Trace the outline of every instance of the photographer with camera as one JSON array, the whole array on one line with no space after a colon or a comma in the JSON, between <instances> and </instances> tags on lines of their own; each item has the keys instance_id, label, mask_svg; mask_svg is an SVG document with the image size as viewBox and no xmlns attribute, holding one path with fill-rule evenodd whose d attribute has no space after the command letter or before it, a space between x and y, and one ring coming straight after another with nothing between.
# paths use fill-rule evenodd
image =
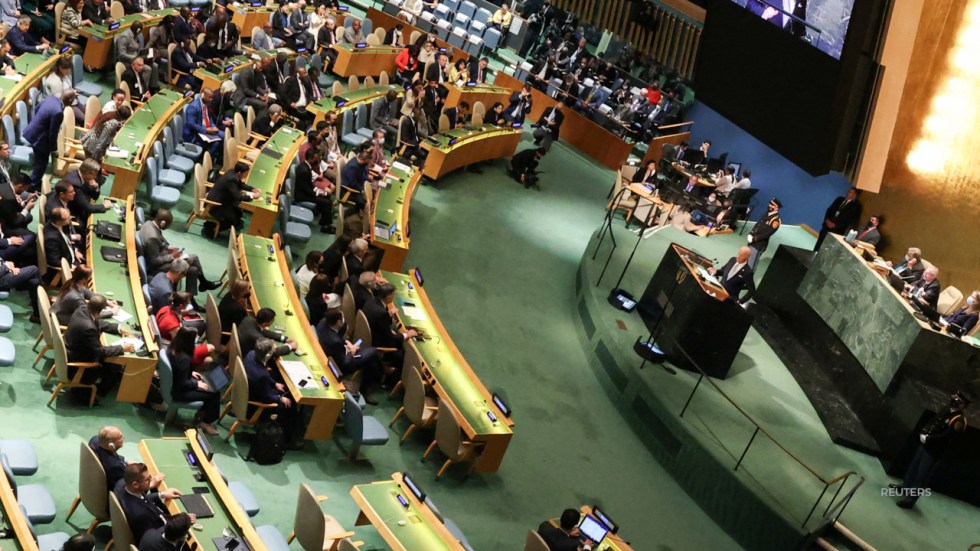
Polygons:
<instances>
[{"instance_id":1,"label":"photographer with camera","mask_svg":"<svg viewBox=\"0 0 980 551\"><path fill-rule=\"evenodd\" d=\"M533 186L538 188L538 181L536 169L540 160L547 151L544 147L524 149L513 156L509 169L509 174L518 182L524 185L526 189Z\"/></svg>"}]
</instances>

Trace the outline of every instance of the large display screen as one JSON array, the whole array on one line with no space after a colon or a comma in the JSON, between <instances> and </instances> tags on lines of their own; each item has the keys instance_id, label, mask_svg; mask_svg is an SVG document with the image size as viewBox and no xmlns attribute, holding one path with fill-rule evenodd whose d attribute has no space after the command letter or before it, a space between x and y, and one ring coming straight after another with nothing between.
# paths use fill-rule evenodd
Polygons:
<instances>
[{"instance_id":1,"label":"large display screen","mask_svg":"<svg viewBox=\"0 0 980 551\"><path fill-rule=\"evenodd\" d=\"M799 39L812 45L836 59L840 59L851 16L854 0L730 0Z\"/></svg>"}]
</instances>

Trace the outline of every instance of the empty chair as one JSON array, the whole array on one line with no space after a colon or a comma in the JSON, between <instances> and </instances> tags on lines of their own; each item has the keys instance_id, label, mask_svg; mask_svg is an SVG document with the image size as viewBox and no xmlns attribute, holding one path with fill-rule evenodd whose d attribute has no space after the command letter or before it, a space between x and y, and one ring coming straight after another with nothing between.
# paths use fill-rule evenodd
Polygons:
<instances>
[{"instance_id":1,"label":"empty chair","mask_svg":"<svg viewBox=\"0 0 980 551\"><path fill-rule=\"evenodd\" d=\"M312 230L309 226L300 222L295 222L290 220L290 201L286 195L282 194L279 198L279 217L280 231L288 241L308 242L312 236Z\"/></svg>"},{"instance_id":2,"label":"empty chair","mask_svg":"<svg viewBox=\"0 0 980 551\"><path fill-rule=\"evenodd\" d=\"M60 532L38 535L30 519L26 514L25 508L21 504L20 508L24 515L28 529L36 542L39 551L61 551L65 544L71 537L68 533Z\"/></svg>"},{"instance_id":3,"label":"empty chair","mask_svg":"<svg viewBox=\"0 0 980 551\"><path fill-rule=\"evenodd\" d=\"M255 528L258 535L269 551L289 551L290 547L286 540L275 526L271 525L262 525Z\"/></svg>"},{"instance_id":4,"label":"empty chair","mask_svg":"<svg viewBox=\"0 0 980 551\"><path fill-rule=\"evenodd\" d=\"M488 28L484 33L483 38L485 47L491 52L496 50L500 44L502 35L496 28Z\"/></svg>"},{"instance_id":5,"label":"empty chair","mask_svg":"<svg viewBox=\"0 0 980 551\"><path fill-rule=\"evenodd\" d=\"M440 4L435 8L437 13L440 6L444 6L448 11L453 12L458 11L460 4L460 0L446 0Z\"/></svg>"},{"instance_id":6,"label":"empty chair","mask_svg":"<svg viewBox=\"0 0 980 551\"><path fill-rule=\"evenodd\" d=\"M229 481L227 485L231 494L239 505L246 513L250 517L256 516L260 511L260 506L258 501L247 485L239 481Z\"/></svg>"},{"instance_id":7,"label":"empty chair","mask_svg":"<svg viewBox=\"0 0 980 551\"><path fill-rule=\"evenodd\" d=\"M952 313L960 304L964 298L963 294L959 289L954 286L947 286L940 294L936 310L941 314L946 315Z\"/></svg>"},{"instance_id":8,"label":"empty chair","mask_svg":"<svg viewBox=\"0 0 980 551\"><path fill-rule=\"evenodd\" d=\"M461 13L466 16L472 19L477 11L477 6L472 2L468 0L464 0L456 10L457 14Z\"/></svg>"},{"instance_id":9,"label":"empty chair","mask_svg":"<svg viewBox=\"0 0 980 551\"><path fill-rule=\"evenodd\" d=\"M470 24L468 31L470 35L474 35L482 37L483 34L487 28L487 24L478 20L473 20Z\"/></svg>"},{"instance_id":10,"label":"empty chair","mask_svg":"<svg viewBox=\"0 0 980 551\"><path fill-rule=\"evenodd\" d=\"M103 92L102 87L95 83L86 79L83 66L83 60L82 56L77 54L72 56L72 86L81 94L85 96L100 96Z\"/></svg>"},{"instance_id":11,"label":"empty chair","mask_svg":"<svg viewBox=\"0 0 980 551\"><path fill-rule=\"evenodd\" d=\"M485 8L479 7L472 19L474 21L478 21L484 24L484 25L488 25L490 20L493 15L491 11Z\"/></svg>"},{"instance_id":12,"label":"empty chair","mask_svg":"<svg viewBox=\"0 0 980 551\"><path fill-rule=\"evenodd\" d=\"M153 143L152 149L156 160L158 164L157 177L158 183L164 186L174 188L180 190L186 185L187 177L182 171L170 168L166 168L167 157L163 143L158 140ZM176 159L187 159L180 157L172 157Z\"/></svg>"},{"instance_id":13,"label":"empty chair","mask_svg":"<svg viewBox=\"0 0 980 551\"><path fill-rule=\"evenodd\" d=\"M453 29L448 38L449 44L457 48L463 49L467 38L467 33L465 27L458 26Z\"/></svg>"},{"instance_id":14,"label":"empty chair","mask_svg":"<svg viewBox=\"0 0 980 551\"><path fill-rule=\"evenodd\" d=\"M14 475L28 476L36 473L39 467L37 455L33 446L29 440L19 439L12 439L10 440L0 440L0 452L6 456L9 464Z\"/></svg>"},{"instance_id":15,"label":"empty chair","mask_svg":"<svg viewBox=\"0 0 980 551\"><path fill-rule=\"evenodd\" d=\"M182 140L185 120L183 114L176 114L171 124L173 133L178 139L178 143L175 144L174 151L176 155L190 159L197 162L203 158L204 152L203 146L195 144Z\"/></svg>"},{"instance_id":16,"label":"empty chair","mask_svg":"<svg viewBox=\"0 0 980 551\"><path fill-rule=\"evenodd\" d=\"M438 411L438 418L436 424L435 438L429 446L423 456L424 461L437 445L440 450L447 458L437 474L437 478L441 477L450 464L467 461L471 461L476 458L477 445L473 442L464 440L460 426L453 410L446 401L440 401Z\"/></svg>"},{"instance_id":17,"label":"empty chair","mask_svg":"<svg viewBox=\"0 0 980 551\"><path fill-rule=\"evenodd\" d=\"M357 132L356 130L367 126L367 106L362 103L356 107L356 113L348 109L342 114L341 133L341 141L352 148L358 147L368 140L365 137Z\"/></svg>"},{"instance_id":18,"label":"empty chair","mask_svg":"<svg viewBox=\"0 0 980 551\"><path fill-rule=\"evenodd\" d=\"M400 443L404 442L411 433L417 428L428 428L434 425L437 419L438 407L438 399L426 395L426 386L418 369L415 365L406 362L402 369L402 377L401 381L405 389L405 393L403 405L391 420L390 427L395 423L400 416L404 413L411 423L400 439Z\"/></svg>"},{"instance_id":19,"label":"empty chair","mask_svg":"<svg viewBox=\"0 0 980 551\"><path fill-rule=\"evenodd\" d=\"M73 502L66 518L67 523L81 502L85 508L94 518L87 531L91 533L99 524L107 522L110 518L107 481L105 472L99 459L87 443L83 441L80 445L79 472L79 494Z\"/></svg>"},{"instance_id":20,"label":"empty chair","mask_svg":"<svg viewBox=\"0 0 980 551\"><path fill-rule=\"evenodd\" d=\"M179 171L185 174L191 173L196 160L175 154L175 139L171 128L168 126L163 128L164 140L164 151L166 154L166 166Z\"/></svg>"},{"instance_id":21,"label":"empty chair","mask_svg":"<svg viewBox=\"0 0 980 551\"><path fill-rule=\"evenodd\" d=\"M355 533L346 531L343 527L334 517L324 514L319 504L327 500L327 496L316 496L307 484L301 484L296 509L293 531L286 542L291 543L293 539L297 539L304 551L315 551L334 550L338 544L338 540L351 537Z\"/></svg>"},{"instance_id":22,"label":"empty chair","mask_svg":"<svg viewBox=\"0 0 980 551\"><path fill-rule=\"evenodd\" d=\"M8 114L2 116L3 133L10 145L11 153L9 159L12 165L19 166L28 166L32 164L33 160L33 149L28 145L20 145L16 132L14 118Z\"/></svg>"},{"instance_id":23,"label":"empty chair","mask_svg":"<svg viewBox=\"0 0 980 551\"><path fill-rule=\"evenodd\" d=\"M482 51L484 45L484 41L479 35L471 34L467 39L466 43L464 46L464 51L472 57L479 57Z\"/></svg>"},{"instance_id":24,"label":"empty chair","mask_svg":"<svg viewBox=\"0 0 980 551\"><path fill-rule=\"evenodd\" d=\"M389 439L388 430L374 416L364 415L360 407L350 391L345 396L345 406L343 412L347 432L353 441L347 453L348 460L355 461L359 459L358 453L362 445L385 445Z\"/></svg>"},{"instance_id":25,"label":"empty chair","mask_svg":"<svg viewBox=\"0 0 980 551\"><path fill-rule=\"evenodd\" d=\"M0 453L0 463L10 486L18 502L24 510L25 515L33 524L48 524L54 521L56 514L56 510L53 498L46 488L40 485L33 484L27 485L18 485L15 478L6 455Z\"/></svg>"},{"instance_id":26,"label":"empty chair","mask_svg":"<svg viewBox=\"0 0 980 551\"><path fill-rule=\"evenodd\" d=\"M439 20L436 25L435 29L433 29L436 35L442 40L446 40L452 28L452 23L447 20Z\"/></svg>"},{"instance_id":27,"label":"empty chair","mask_svg":"<svg viewBox=\"0 0 980 551\"><path fill-rule=\"evenodd\" d=\"M159 185L157 161L155 157L146 158L147 172L147 178L148 186L147 191L150 197L151 204L158 205L171 209L176 206L180 199L180 190L176 188Z\"/></svg>"},{"instance_id":28,"label":"empty chair","mask_svg":"<svg viewBox=\"0 0 980 551\"><path fill-rule=\"evenodd\" d=\"M461 28L465 30L469 25L472 18L460 12L457 12L454 18L452 23L454 28Z\"/></svg>"}]
</instances>

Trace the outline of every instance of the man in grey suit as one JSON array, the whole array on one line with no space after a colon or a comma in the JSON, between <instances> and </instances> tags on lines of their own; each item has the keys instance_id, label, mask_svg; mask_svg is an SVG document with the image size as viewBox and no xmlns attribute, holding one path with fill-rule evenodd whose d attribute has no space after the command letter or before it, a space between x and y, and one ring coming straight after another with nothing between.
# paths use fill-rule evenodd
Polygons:
<instances>
[{"instance_id":1,"label":"man in grey suit","mask_svg":"<svg viewBox=\"0 0 980 551\"><path fill-rule=\"evenodd\" d=\"M232 95L232 102L235 107L244 110L249 106L253 107L257 118L264 114L268 108L270 90L263 71L276 59L268 57L252 64L239 72L237 88Z\"/></svg>"},{"instance_id":2,"label":"man in grey suit","mask_svg":"<svg viewBox=\"0 0 980 551\"><path fill-rule=\"evenodd\" d=\"M79 308L71 317L64 337L67 354L69 362L103 362L106 358L134 351L134 346L130 343L115 345L103 346L101 337L103 331L100 327L101 311L107 307L107 300L103 295L95 294L90 298L86 308ZM129 332L117 325L111 324L106 328L106 332L130 336Z\"/></svg>"},{"instance_id":3,"label":"man in grey suit","mask_svg":"<svg viewBox=\"0 0 980 551\"><path fill-rule=\"evenodd\" d=\"M114 43L116 50L117 60L127 65L131 64L135 58L141 56L146 51L145 40L142 33L143 25L141 21L135 21L130 27L130 32L122 32L115 39ZM142 72L143 79L147 82L150 88L155 88L159 87L157 72L153 57L145 56Z\"/></svg>"},{"instance_id":4,"label":"man in grey suit","mask_svg":"<svg viewBox=\"0 0 980 551\"><path fill-rule=\"evenodd\" d=\"M353 44L365 42L365 38L362 30L362 22L358 19L354 19L350 27L346 28L343 34L343 39L344 43Z\"/></svg>"},{"instance_id":5,"label":"man in grey suit","mask_svg":"<svg viewBox=\"0 0 980 551\"><path fill-rule=\"evenodd\" d=\"M166 239L163 232L171 226L173 221L172 213L166 209L160 209L154 219L143 224L140 229L140 238L142 242L143 250L147 263L148 276L152 277L161 272L168 272L176 263L180 262L186 264L186 290L192 295L196 295L198 291L208 291L220 287L219 283L209 281L204 275L198 255L190 254L183 258L182 250L172 247ZM169 303L168 295L166 304Z\"/></svg>"},{"instance_id":6,"label":"man in grey suit","mask_svg":"<svg viewBox=\"0 0 980 551\"><path fill-rule=\"evenodd\" d=\"M858 234L856 238L857 240L868 244L877 247L881 239L880 229L879 228L884 219L883 215L874 215L876 216L871 216L867 224Z\"/></svg>"},{"instance_id":7,"label":"man in grey suit","mask_svg":"<svg viewBox=\"0 0 980 551\"><path fill-rule=\"evenodd\" d=\"M304 47L311 50L315 42L313 35L309 33L310 21L309 15L305 12L306 4L305 0L299 0L295 7L288 17L288 26L293 31L292 35L298 48Z\"/></svg>"}]
</instances>

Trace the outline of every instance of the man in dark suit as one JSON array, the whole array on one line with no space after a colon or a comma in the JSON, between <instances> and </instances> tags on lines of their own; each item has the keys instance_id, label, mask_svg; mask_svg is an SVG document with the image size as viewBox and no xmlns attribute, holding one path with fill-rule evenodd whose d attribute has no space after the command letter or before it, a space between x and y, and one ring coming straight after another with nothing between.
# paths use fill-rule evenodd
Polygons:
<instances>
[{"instance_id":1,"label":"man in dark suit","mask_svg":"<svg viewBox=\"0 0 980 551\"><path fill-rule=\"evenodd\" d=\"M446 68L448 60L448 56L444 53L436 53L436 57L433 63L429 64L424 76L426 81L435 82L441 87L443 87L445 82L449 81L448 75L446 73Z\"/></svg>"},{"instance_id":2,"label":"man in dark suit","mask_svg":"<svg viewBox=\"0 0 980 551\"><path fill-rule=\"evenodd\" d=\"M818 250L827 234L832 233L839 235L845 235L857 222L861 212L861 204L857 201L858 193L857 188L850 188L845 196L837 197L828 208L825 213L825 217L814 250Z\"/></svg>"},{"instance_id":3,"label":"man in dark suit","mask_svg":"<svg viewBox=\"0 0 980 551\"><path fill-rule=\"evenodd\" d=\"M80 265L86 261L78 239L73 239L66 229L71 223L71 219L68 209L58 207L51 212L44 227L42 236L44 240L47 270L44 280L49 283L61 269L61 262L64 257L70 266Z\"/></svg>"},{"instance_id":4,"label":"man in dark suit","mask_svg":"<svg viewBox=\"0 0 980 551\"><path fill-rule=\"evenodd\" d=\"M30 179L22 173L15 171L9 183L0 183L0 217L5 235L10 236L34 235L27 227L33 220L32 210L37 201L37 195L33 194L23 198L30 185ZM4 142L0 142L0 159L2 159L2 152L5 147L9 154L9 145Z\"/></svg>"},{"instance_id":5,"label":"man in dark suit","mask_svg":"<svg viewBox=\"0 0 980 551\"><path fill-rule=\"evenodd\" d=\"M375 348L393 349L383 355L391 365L401 366L404 358L404 342L419 335L413 328L403 332L393 329L393 306L389 307L395 292L395 287L388 282L375 287L373 296L366 301L362 309L371 330L372 344Z\"/></svg>"},{"instance_id":6,"label":"man in dark suit","mask_svg":"<svg viewBox=\"0 0 980 551\"><path fill-rule=\"evenodd\" d=\"M239 161L231 171L226 172L209 191L207 198L219 204L213 206L209 213L219 224L217 234L231 227L241 230L243 213L240 203L244 200L255 200L261 197L261 192L246 184L243 179L249 170L249 165ZM215 235L206 222L205 235Z\"/></svg>"},{"instance_id":7,"label":"man in dark suit","mask_svg":"<svg viewBox=\"0 0 980 551\"><path fill-rule=\"evenodd\" d=\"M890 261L888 262L889 266L893 266L896 274L909 284L914 282L920 279L924 271L924 266L921 260L921 250L916 247L910 247L904 257L903 261L896 266Z\"/></svg>"},{"instance_id":8,"label":"man in dark suit","mask_svg":"<svg viewBox=\"0 0 980 551\"><path fill-rule=\"evenodd\" d=\"M236 90L232 95L232 101L235 106L243 111L249 106L253 107L257 117L265 113L269 106L269 100L270 86L266 79L264 71L275 60L271 58L265 58L238 72L238 82ZM278 81L274 84L278 87Z\"/></svg>"},{"instance_id":9,"label":"man in dark suit","mask_svg":"<svg viewBox=\"0 0 980 551\"><path fill-rule=\"evenodd\" d=\"M190 22L192 16L192 12L188 6L180 7L179 15L174 21L173 38L178 43L182 43L188 39L194 40L195 34ZM95 0L99 1L103 0Z\"/></svg>"},{"instance_id":10,"label":"man in dark suit","mask_svg":"<svg viewBox=\"0 0 980 551\"><path fill-rule=\"evenodd\" d=\"M37 248L36 243L37 235L31 232L25 233L21 235L13 234L8 234L4 225L0 221L0 262L6 262L10 261L14 267L36 266L37 262L36 255Z\"/></svg>"},{"instance_id":11,"label":"man in dark suit","mask_svg":"<svg viewBox=\"0 0 980 551\"><path fill-rule=\"evenodd\" d=\"M217 39L216 45L219 52L223 57L230 57L242 53L236 49L238 41L240 37L240 30L236 24L230 21L226 8L220 6L215 9L214 15L208 21L205 27L206 32L215 36Z\"/></svg>"},{"instance_id":12,"label":"man in dark suit","mask_svg":"<svg viewBox=\"0 0 980 551\"><path fill-rule=\"evenodd\" d=\"M33 117L23 132L22 139L28 142L34 150L34 157L31 175L31 184L36 189L40 188L42 179L46 172L52 152L57 151L57 141L59 132L64 120L64 108L72 105L76 99L76 92L72 89L66 89L60 98L54 96L50 96L41 101Z\"/></svg>"},{"instance_id":13,"label":"man in dark suit","mask_svg":"<svg viewBox=\"0 0 980 551\"><path fill-rule=\"evenodd\" d=\"M27 292L32 308L31 323L40 323L37 299L37 289L41 284L38 266L24 264L21 268L11 260L4 260L0 265L0 291L20 290ZM30 250L24 248L25 241L21 241L21 244L17 246L20 251L19 256L27 258ZM23 239L15 236L8 238L0 237L0 247L5 240L9 249L9 241Z\"/></svg>"},{"instance_id":14,"label":"man in dark suit","mask_svg":"<svg viewBox=\"0 0 980 551\"><path fill-rule=\"evenodd\" d=\"M186 121L183 131L183 141L202 146L210 152L215 164L220 166L223 157L222 146L225 132L220 126L220 121L212 120L211 114L207 106L213 100L214 92L209 88L204 88L200 97L190 102L186 108ZM201 135L219 139L206 144Z\"/></svg>"},{"instance_id":15,"label":"man in dark suit","mask_svg":"<svg viewBox=\"0 0 980 551\"><path fill-rule=\"evenodd\" d=\"M42 37L40 42L29 32L31 21L30 17L26 15L21 15L18 20L16 25L10 28L6 36L6 40L10 46L12 52L15 56L19 56L25 53L40 53L50 47L48 39Z\"/></svg>"},{"instance_id":16,"label":"man in dark suit","mask_svg":"<svg viewBox=\"0 0 980 551\"><path fill-rule=\"evenodd\" d=\"M732 258L719 270L712 267L708 270L712 275L716 275L731 299L742 306L752 298L756 291L752 268L747 264L751 253L751 248L744 246L738 249L737 256ZM743 290L747 291L745 295L741 296Z\"/></svg>"},{"instance_id":17,"label":"man in dark suit","mask_svg":"<svg viewBox=\"0 0 980 551\"><path fill-rule=\"evenodd\" d=\"M560 101L555 106L547 108L543 113L537 124L537 127L533 133L534 140L534 144L542 147L547 151L551 146L552 142L559 140L560 128L564 120L563 105Z\"/></svg>"},{"instance_id":18,"label":"man in dark suit","mask_svg":"<svg viewBox=\"0 0 980 551\"><path fill-rule=\"evenodd\" d=\"M295 75L287 78L280 88L281 94L281 103L289 114L298 119L302 128L306 128L312 125L315 115L307 110L307 106L314 101L311 96L311 84L305 67L297 67Z\"/></svg>"},{"instance_id":19,"label":"man in dark suit","mask_svg":"<svg viewBox=\"0 0 980 551\"><path fill-rule=\"evenodd\" d=\"M483 57L478 60L475 59L471 61L469 68L470 82L474 82L478 84L485 84L487 81L488 73L487 69L488 63L488 58Z\"/></svg>"},{"instance_id":20,"label":"man in dark suit","mask_svg":"<svg viewBox=\"0 0 980 551\"><path fill-rule=\"evenodd\" d=\"M939 270L935 266L931 266L923 271L921 278L911 284L907 284L905 293L911 300L915 300L930 307L934 310L937 308L939 296L941 292L941 285L938 279Z\"/></svg>"},{"instance_id":21,"label":"man in dark suit","mask_svg":"<svg viewBox=\"0 0 980 551\"><path fill-rule=\"evenodd\" d=\"M104 362L107 358L135 351L132 343L127 342L120 345L113 345L103 346L102 341L102 326L110 333L117 333L127 337L131 334L124 328L114 324L100 324L102 310L107 306L107 300L103 295L96 294L91 296L86 308L79 308L71 317L64 338L69 362Z\"/></svg>"},{"instance_id":22,"label":"man in dark suit","mask_svg":"<svg viewBox=\"0 0 980 551\"><path fill-rule=\"evenodd\" d=\"M542 522L538 529L538 533L548 546L551 551L578 551L582 549L591 549L592 542L586 539L583 544L578 526L582 514L576 509L567 509L562 513L558 527L549 520Z\"/></svg>"},{"instance_id":23,"label":"man in dark suit","mask_svg":"<svg viewBox=\"0 0 980 551\"><path fill-rule=\"evenodd\" d=\"M545 155L546 151L543 147L525 149L515 154L511 161L510 168L510 175L527 189L533 185L537 185L534 176L537 167L541 158Z\"/></svg>"},{"instance_id":24,"label":"man in dark suit","mask_svg":"<svg viewBox=\"0 0 980 551\"><path fill-rule=\"evenodd\" d=\"M858 233L856 240L877 247L881 240L881 236L879 227L883 223L884 217L883 215L876 215L870 217L868 222Z\"/></svg>"},{"instance_id":25,"label":"man in dark suit","mask_svg":"<svg viewBox=\"0 0 980 551\"><path fill-rule=\"evenodd\" d=\"M505 116L508 122L524 122L525 117L529 115L533 106L533 101L530 83L525 83L521 89L512 93L509 99L509 104L505 111Z\"/></svg>"},{"instance_id":26,"label":"man in dark suit","mask_svg":"<svg viewBox=\"0 0 980 551\"><path fill-rule=\"evenodd\" d=\"M135 541L140 544L143 537L152 530L164 527L167 520L171 516L163 500L176 499L182 495L181 491L175 488L169 488L160 492L150 492L150 486L153 479L144 463L129 463L126 467L124 475L124 485L113 490L124 512ZM189 515L189 520L192 524L197 518L193 515Z\"/></svg>"},{"instance_id":27,"label":"man in dark suit","mask_svg":"<svg viewBox=\"0 0 980 551\"><path fill-rule=\"evenodd\" d=\"M148 285L151 302L151 311L154 315L163 307L171 305L172 301L172 295L177 289L179 282L187 274L188 268L188 264L184 260L176 259L169 263L166 271L161 271L152 277Z\"/></svg>"},{"instance_id":28,"label":"man in dark suit","mask_svg":"<svg viewBox=\"0 0 980 551\"><path fill-rule=\"evenodd\" d=\"M171 60L173 69L182 73L177 80L176 85L178 89L182 89L189 88L195 91L200 91L201 81L192 74L205 63L205 59L195 53L192 48L192 41L188 39L178 44L171 54Z\"/></svg>"},{"instance_id":29,"label":"man in dark suit","mask_svg":"<svg viewBox=\"0 0 980 551\"><path fill-rule=\"evenodd\" d=\"M98 434L89 440L89 447L97 457L106 475L107 487L109 491L114 491L119 483L124 479L127 462L125 458L118 453L124 443L124 435L118 427L108 425L101 428ZM157 477L157 484L163 477Z\"/></svg>"},{"instance_id":30,"label":"man in dark suit","mask_svg":"<svg viewBox=\"0 0 980 551\"><path fill-rule=\"evenodd\" d=\"M468 123L468 119L470 108L469 102L462 101L455 107L444 108L442 114L446 116L448 120L450 129L452 129L464 126Z\"/></svg>"},{"instance_id":31,"label":"man in dark suit","mask_svg":"<svg viewBox=\"0 0 980 551\"><path fill-rule=\"evenodd\" d=\"M112 21L105 0L85 0L81 15L81 19L90 21L95 25L102 25Z\"/></svg>"},{"instance_id":32,"label":"man in dark suit","mask_svg":"<svg viewBox=\"0 0 980 551\"><path fill-rule=\"evenodd\" d=\"M163 527L151 529L145 533L138 547L139 551L183 551L187 549L187 538L193 523L187 513L179 513L168 518Z\"/></svg>"},{"instance_id":33,"label":"man in dark suit","mask_svg":"<svg viewBox=\"0 0 980 551\"><path fill-rule=\"evenodd\" d=\"M380 382L383 370L379 351L373 347L361 347L352 343L344 337L346 333L346 324L342 310L334 308L327 310L316 328L319 343L324 352L335 361L338 367L345 376L349 376L359 371L363 372L359 391L365 402L371 405L378 405L377 401L368 394Z\"/></svg>"},{"instance_id":34,"label":"man in dark suit","mask_svg":"<svg viewBox=\"0 0 980 551\"><path fill-rule=\"evenodd\" d=\"M356 272L351 274L347 282L352 292L356 309L360 311L373 297L374 290L378 284L378 279L375 272L365 271L361 259L357 258L352 248L351 254L347 258L347 263L349 272L353 268Z\"/></svg>"},{"instance_id":35,"label":"man in dark suit","mask_svg":"<svg viewBox=\"0 0 980 551\"><path fill-rule=\"evenodd\" d=\"M399 147L404 147L404 156L407 158L414 156L419 159L420 165L424 160L428 151L420 147L421 139L418 129L419 121L421 117L421 110L417 107L413 112L411 117L402 116L399 125L399 134L400 140Z\"/></svg>"},{"instance_id":36,"label":"man in dark suit","mask_svg":"<svg viewBox=\"0 0 980 551\"><path fill-rule=\"evenodd\" d=\"M140 227L139 232L143 247L143 253L147 263L148 275L152 277L158 273L168 271L173 264L179 260L186 263L186 290L192 295L196 295L199 291L207 291L219 288L219 282L211 282L204 276L199 257L195 254L189 254L185 257L182 250L172 247L166 238L163 232L171 227L173 220L173 214L168 209L160 209L152 220L148 220Z\"/></svg>"},{"instance_id":37,"label":"man in dark suit","mask_svg":"<svg viewBox=\"0 0 980 551\"><path fill-rule=\"evenodd\" d=\"M62 181L72 185L75 190L75 199L68 209L81 220L87 220L91 214L105 212L112 207L112 202L108 199L98 202L101 192L101 183L98 179L100 175L102 167L99 161L90 158L83 161L79 168L66 174Z\"/></svg>"},{"instance_id":38,"label":"man in dark suit","mask_svg":"<svg viewBox=\"0 0 980 551\"><path fill-rule=\"evenodd\" d=\"M327 195L317 194L317 189L314 185L314 177L313 166L320 164L319 152L316 148L312 147L305 152L305 158L297 165L295 177L295 201L300 202L310 202L315 204L320 217L319 221L321 232L329 234L335 233L336 229L333 224L333 207L331 198Z\"/></svg>"},{"instance_id":39,"label":"man in dark suit","mask_svg":"<svg viewBox=\"0 0 980 551\"><path fill-rule=\"evenodd\" d=\"M278 357L296 350L296 342L285 335L270 330L269 328L275 320L275 312L269 308L262 308L253 316L247 316L238 326L239 341L243 355L253 350L260 339L267 339L284 344L276 348L273 356Z\"/></svg>"},{"instance_id":40,"label":"man in dark suit","mask_svg":"<svg viewBox=\"0 0 980 551\"><path fill-rule=\"evenodd\" d=\"M144 103L150 99L152 93L145 76L145 61L141 56L137 56L122 74L121 79L126 82L130 90L131 102L137 102ZM137 105L131 105L135 109Z\"/></svg>"},{"instance_id":41,"label":"man in dark suit","mask_svg":"<svg viewBox=\"0 0 980 551\"><path fill-rule=\"evenodd\" d=\"M256 118L253 124L252 129L253 133L268 137L271 137L285 122L282 112L282 107L277 104L271 104L265 114Z\"/></svg>"},{"instance_id":42,"label":"man in dark suit","mask_svg":"<svg viewBox=\"0 0 980 551\"><path fill-rule=\"evenodd\" d=\"M397 134L398 116L398 110L397 103L398 93L394 90L389 90L379 104L376 110L373 112L370 124L372 129L380 129L384 130L388 144L393 143L394 138Z\"/></svg>"}]
</instances>

